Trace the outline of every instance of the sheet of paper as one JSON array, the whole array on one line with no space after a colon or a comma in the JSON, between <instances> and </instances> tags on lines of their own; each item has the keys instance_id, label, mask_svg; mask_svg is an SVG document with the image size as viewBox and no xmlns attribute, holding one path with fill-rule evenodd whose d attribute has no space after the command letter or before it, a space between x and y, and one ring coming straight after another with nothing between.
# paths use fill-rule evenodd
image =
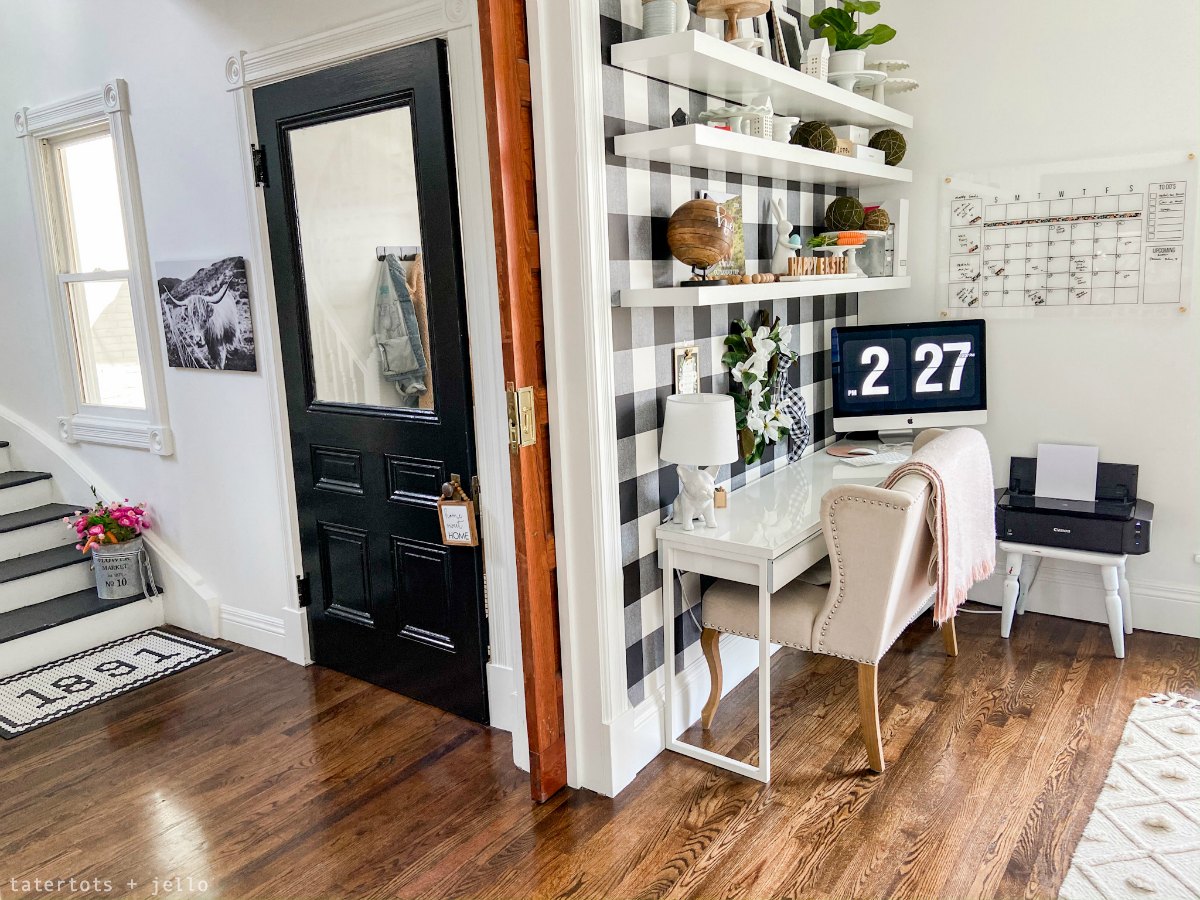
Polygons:
<instances>
[{"instance_id":1,"label":"sheet of paper","mask_svg":"<svg viewBox=\"0 0 1200 900\"><path fill-rule=\"evenodd\" d=\"M1037 496L1069 500L1094 501L1096 496L1096 482L1099 450L1097 446L1079 445L1045 444L1038 443L1035 490Z\"/></svg>"}]
</instances>

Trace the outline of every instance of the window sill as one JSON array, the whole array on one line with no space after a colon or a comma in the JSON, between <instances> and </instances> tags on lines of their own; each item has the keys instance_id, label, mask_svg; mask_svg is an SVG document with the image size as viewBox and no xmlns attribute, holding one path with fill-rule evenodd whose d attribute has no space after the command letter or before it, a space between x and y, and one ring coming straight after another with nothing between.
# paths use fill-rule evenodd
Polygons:
<instances>
[{"instance_id":1,"label":"window sill","mask_svg":"<svg viewBox=\"0 0 1200 900\"><path fill-rule=\"evenodd\" d=\"M76 414L72 416L65 416L58 419L60 439L68 443L92 443L146 450L157 455L166 456L173 454L173 436L170 427L134 419L125 419L117 417Z\"/></svg>"}]
</instances>

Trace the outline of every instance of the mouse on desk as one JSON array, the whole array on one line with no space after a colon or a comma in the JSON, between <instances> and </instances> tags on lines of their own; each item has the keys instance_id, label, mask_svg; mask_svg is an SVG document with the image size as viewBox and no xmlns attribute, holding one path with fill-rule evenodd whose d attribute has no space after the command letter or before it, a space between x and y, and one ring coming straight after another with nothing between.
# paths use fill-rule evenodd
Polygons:
<instances>
[{"instance_id":1,"label":"mouse on desk","mask_svg":"<svg viewBox=\"0 0 1200 900\"><path fill-rule=\"evenodd\" d=\"M877 455L877 451L873 449L865 447L859 447L861 448L856 448L849 451L849 456L864 456Z\"/></svg>"}]
</instances>

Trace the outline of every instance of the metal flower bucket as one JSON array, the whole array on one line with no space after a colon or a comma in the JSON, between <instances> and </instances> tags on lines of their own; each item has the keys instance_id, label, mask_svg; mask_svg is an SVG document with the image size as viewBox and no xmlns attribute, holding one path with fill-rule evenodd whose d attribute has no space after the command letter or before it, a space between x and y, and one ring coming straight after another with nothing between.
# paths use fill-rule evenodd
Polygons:
<instances>
[{"instance_id":1,"label":"metal flower bucket","mask_svg":"<svg viewBox=\"0 0 1200 900\"><path fill-rule=\"evenodd\" d=\"M142 538L138 537L121 543L95 545L91 548L98 598L108 600L123 599L148 595L146 578L149 565L146 557Z\"/></svg>"}]
</instances>

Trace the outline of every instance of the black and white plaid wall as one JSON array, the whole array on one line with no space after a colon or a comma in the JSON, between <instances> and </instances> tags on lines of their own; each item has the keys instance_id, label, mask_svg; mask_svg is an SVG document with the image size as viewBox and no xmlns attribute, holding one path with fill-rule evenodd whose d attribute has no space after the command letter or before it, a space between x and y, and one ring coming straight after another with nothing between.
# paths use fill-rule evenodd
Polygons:
<instances>
[{"instance_id":1,"label":"black and white plaid wall","mask_svg":"<svg viewBox=\"0 0 1200 900\"><path fill-rule=\"evenodd\" d=\"M628 159L613 154L615 135L671 126L671 113L682 107L692 118L705 109L725 105L726 101L611 66L609 48L615 43L640 38L641 0L600 0L606 147L607 215L613 307L612 314L628 697L634 706L644 699L646 677L662 665L663 641L661 605L662 573L658 567L654 530L664 519L679 487L674 465L663 465L658 456L665 398L673 391L673 348L692 345L700 348L701 390L721 393L729 391L729 375L722 363L723 341L735 319L754 320L760 309L793 325L793 341L800 358L788 375L807 403L813 431L809 453L824 446L831 436L829 334L831 327L857 322L858 297L853 294L698 308L623 308L617 305L620 289L666 286L687 276L688 269L670 257L665 230L671 211L703 190L742 196L747 272L768 272L775 233L769 202L782 196L789 219L805 239L821 229L826 204L847 189ZM731 491L787 463L787 444L770 447L761 462L747 468L741 461L723 470L721 479ZM684 603L700 600L694 583L675 614L676 669L695 654L700 630ZM719 32L720 22L709 23L693 15L692 26Z\"/></svg>"}]
</instances>

